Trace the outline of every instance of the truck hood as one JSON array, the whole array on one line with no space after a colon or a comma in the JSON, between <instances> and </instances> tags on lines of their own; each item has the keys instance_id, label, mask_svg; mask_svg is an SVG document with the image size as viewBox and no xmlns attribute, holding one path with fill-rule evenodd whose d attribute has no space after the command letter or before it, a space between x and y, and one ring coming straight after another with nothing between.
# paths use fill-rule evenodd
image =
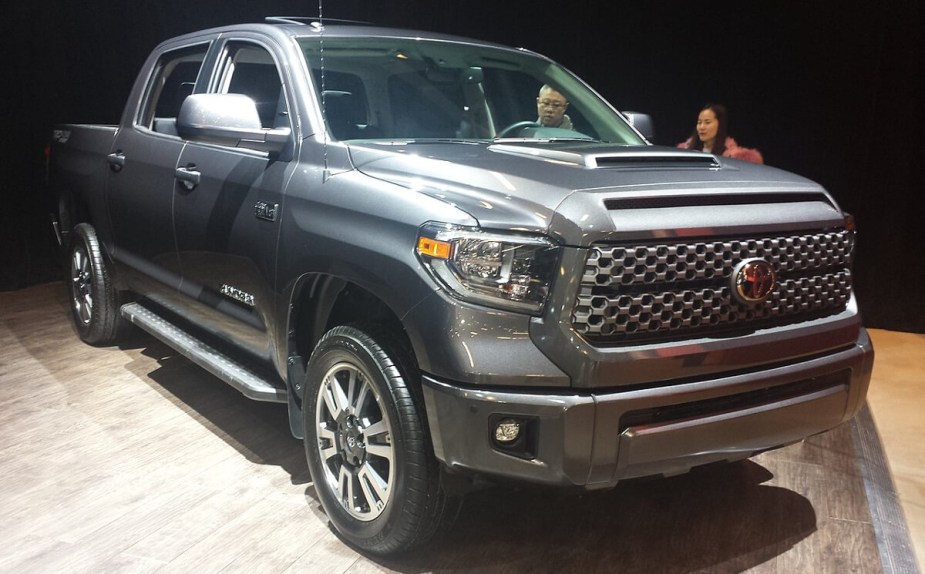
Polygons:
<instances>
[{"instance_id":1,"label":"truck hood","mask_svg":"<svg viewBox=\"0 0 925 574\"><path fill-rule=\"evenodd\" d=\"M354 166L363 173L449 202L478 220L483 228L517 230L551 235L568 245L586 245L594 241L716 233L758 228L829 227L842 221L841 212L821 186L809 180L778 169L685 150L652 146L627 146L582 142L514 142L494 143L447 141L350 144L349 148Z\"/></svg>"}]
</instances>

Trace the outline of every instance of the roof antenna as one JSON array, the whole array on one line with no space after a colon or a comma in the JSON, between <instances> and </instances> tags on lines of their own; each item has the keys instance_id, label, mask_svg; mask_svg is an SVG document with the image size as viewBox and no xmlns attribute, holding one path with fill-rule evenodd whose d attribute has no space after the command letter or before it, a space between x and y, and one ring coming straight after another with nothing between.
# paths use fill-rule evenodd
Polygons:
<instances>
[{"instance_id":1,"label":"roof antenna","mask_svg":"<svg viewBox=\"0 0 925 574\"><path fill-rule=\"evenodd\" d=\"M326 110L326 96L324 54L324 31L323 8L323 0L318 0L318 9L319 37L320 40L319 47L321 81L321 101L322 115L324 123L322 127L323 133L323 174L322 183L326 182L330 176L328 165L328 136Z\"/></svg>"}]
</instances>

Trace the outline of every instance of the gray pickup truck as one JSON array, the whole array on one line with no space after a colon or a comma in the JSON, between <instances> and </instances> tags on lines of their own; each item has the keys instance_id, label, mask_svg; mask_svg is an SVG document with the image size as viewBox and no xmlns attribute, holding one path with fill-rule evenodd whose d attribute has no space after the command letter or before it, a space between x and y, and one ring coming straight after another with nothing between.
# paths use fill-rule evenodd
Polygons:
<instances>
[{"instance_id":1,"label":"gray pickup truck","mask_svg":"<svg viewBox=\"0 0 925 574\"><path fill-rule=\"evenodd\" d=\"M781 170L696 152L654 146L617 110L563 66L533 52L458 37L296 18L270 18L265 22L206 30L166 41L155 49L141 71L118 126L60 125L53 134L48 181L57 199L56 227L68 253L73 319L80 337L91 345L112 345L132 323L157 337L253 399L287 403L291 432L303 442L316 493L334 527L346 540L372 553L387 554L421 544L446 522L468 486L505 480L598 490L632 477L676 474L706 463L741 459L827 430L854 416L865 400L874 355L852 292L853 221L820 185ZM554 108L562 123L547 125L542 108Z\"/></svg>"}]
</instances>

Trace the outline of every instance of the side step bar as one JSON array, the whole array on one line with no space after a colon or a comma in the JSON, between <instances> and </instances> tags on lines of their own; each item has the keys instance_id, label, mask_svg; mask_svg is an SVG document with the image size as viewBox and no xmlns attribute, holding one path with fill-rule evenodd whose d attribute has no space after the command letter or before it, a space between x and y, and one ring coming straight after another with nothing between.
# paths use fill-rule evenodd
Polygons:
<instances>
[{"instance_id":1,"label":"side step bar","mask_svg":"<svg viewBox=\"0 0 925 574\"><path fill-rule=\"evenodd\" d=\"M286 388L272 383L213 347L191 335L164 317L136 302L121 306L121 315L131 322L238 390L248 398L260 401L283 403L288 401Z\"/></svg>"}]
</instances>

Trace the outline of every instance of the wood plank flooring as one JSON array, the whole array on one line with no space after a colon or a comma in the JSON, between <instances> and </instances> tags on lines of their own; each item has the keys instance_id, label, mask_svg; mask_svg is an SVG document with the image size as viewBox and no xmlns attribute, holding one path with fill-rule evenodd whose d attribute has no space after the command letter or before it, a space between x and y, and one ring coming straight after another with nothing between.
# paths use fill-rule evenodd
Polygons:
<instances>
[{"instance_id":1,"label":"wood plank flooring","mask_svg":"<svg viewBox=\"0 0 925 574\"><path fill-rule=\"evenodd\" d=\"M925 571L925 419L922 415L923 405L922 390L925 383L925 334L910 333L871 329L870 334L874 344L876 357L870 390L868 396L872 417L876 424L876 431L882 439L884 457L888 462L898 499L907 522L911 544L918 558L917 563L920 571Z\"/></svg>"},{"instance_id":2,"label":"wood plank flooring","mask_svg":"<svg viewBox=\"0 0 925 574\"><path fill-rule=\"evenodd\" d=\"M482 572L642 572L871 573L883 571L850 424L801 443L736 464L705 468L674 478L622 484L612 491L573 495L548 490L496 488L469 495L452 530L418 553L388 560L368 558L342 543L330 530L310 482L300 442L290 437L285 405L253 402L151 338L141 335L124 347L94 348L82 344L71 329L63 285L55 283L0 294L0 541L0 572L326 572Z\"/></svg>"}]
</instances>

